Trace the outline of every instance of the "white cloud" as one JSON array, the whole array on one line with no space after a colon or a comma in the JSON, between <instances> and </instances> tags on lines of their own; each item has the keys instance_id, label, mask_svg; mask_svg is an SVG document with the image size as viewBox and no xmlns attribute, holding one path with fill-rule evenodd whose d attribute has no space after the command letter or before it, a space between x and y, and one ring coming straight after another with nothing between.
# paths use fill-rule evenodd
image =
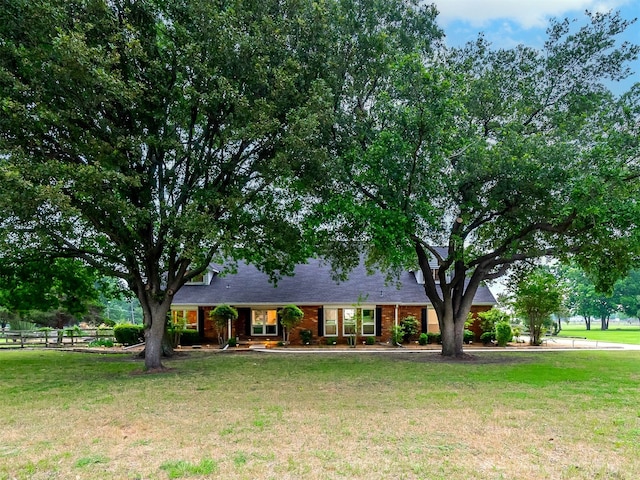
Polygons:
<instances>
[{"instance_id":1,"label":"white cloud","mask_svg":"<svg viewBox=\"0 0 640 480\"><path fill-rule=\"evenodd\" d=\"M441 24L446 25L453 21L465 21L476 27L483 26L492 20L505 19L513 21L525 28L543 27L547 25L549 17L561 17L570 12L582 12L586 10L594 11L606 11L617 8L627 3L629 0L521 0L517 1L509 0L430 0L440 11L439 20Z\"/></svg>"}]
</instances>

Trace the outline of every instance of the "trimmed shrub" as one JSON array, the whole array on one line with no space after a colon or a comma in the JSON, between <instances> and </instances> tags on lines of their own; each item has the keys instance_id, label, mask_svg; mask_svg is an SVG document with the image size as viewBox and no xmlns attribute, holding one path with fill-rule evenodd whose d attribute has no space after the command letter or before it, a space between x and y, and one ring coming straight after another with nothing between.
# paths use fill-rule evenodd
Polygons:
<instances>
[{"instance_id":1,"label":"trimmed shrub","mask_svg":"<svg viewBox=\"0 0 640 480\"><path fill-rule=\"evenodd\" d=\"M399 325L394 325L391 329L391 340L394 346L395 345L400 344L403 342L404 336L404 332L403 328Z\"/></svg>"},{"instance_id":2,"label":"trimmed shrub","mask_svg":"<svg viewBox=\"0 0 640 480\"><path fill-rule=\"evenodd\" d=\"M492 331L488 332L484 332L480 337L481 342L485 345L489 345L491 342L495 340L495 333Z\"/></svg>"},{"instance_id":3,"label":"trimmed shrub","mask_svg":"<svg viewBox=\"0 0 640 480\"><path fill-rule=\"evenodd\" d=\"M441 333L429 332L427 334L427 341L430 345L431 344L441 343Z\"/></svg>"},{"instance_id":4,"label":"trimmed shrub","mask_svg":"<svg viewBox=\"0 0 640 480\"><path fill-rule=\"evenodd\" d=\"M420 325L416 317L411 315L410 315L401 320L400 325L402 329L403 333L403 341L408 342L410 341L418 334Z\"/></svg>"},{"instance_id":5,"label":"trimmed shrub","mask_svg":"<svg viewBox=\"0 0 640 480\"><path fill-rule=\"evenodd\" d=\"M311 343L312 339L312 331L307 329L304 329L300 331L300 333L301 339L303 344L306 345Z\"/></svg>"},{"instance_id":6,"label":"trimmed shrub","mask_svg":"<svg viewBox=\"0 0 640 480\"><path fill-rule=\"evenodd\" d=\"M374 345L375 343L375 337L369 336L365 339L366 345Z\"/></svg>"},{"instance_id":7,"label":"trimmed shrub","mask_svg":"<svg viewBox=\"0 0 640 480\"><path fill-rule=\"evenodd\" d=\"M507 313L493 306L490 310L483 312L478 313L478 317L480 321L481 328L483 333L492 332L495 330L495 324L499 322L510 322L510 315Z\"/></svg>"},{"instance_id":8,"label":"trimmed shrub","mask_svg":"<svg viewBox=\"0 0 640 480\"><path fill-rule=\"evenodd\" d=\"M425 333L421 333L418 339L418 343L421 345L427 345L428 341L428 335Z\"/></svg>"},{"instance_id":9,"label":"trimmed shrub","mask_svg":"<svg viewBox=\"0 0 640 480\"><path fill-rule=\"evenodd\" d=\"M503 347L507 345L507 343L511 341L513 336L512 330L510 324L507 322L499 322L495 324L496 338L499 347Z\"/></svg>"},{"instance_id":10,"label":"trimmed shrub","mask_svg":"<svg viewBox=\"0 0 640 480\"><path fill-rule=\"evenodd\" d=\"M140 343L144 340L144 326L140 325L128 324L119 324L114 327L114 335L117 342L126 345L132 345Z\"/></svg>"},{"instance_id":11,"label":"trimmed shrub","mask_svg":"<svg viewBox=\"0 0 640 480\"><path fill-rule=\"evenodd\" d=\"M283 339L285 343L289 343L289 338L291 331L299 325L302 321L304 316L304 312L300 308L293 304L289 304L281 308L278 312L280 318L280 322L283 326L285 328L283 334L284 334Z\"/></svg>"},{"instance_id":12,"label":"trimmed shrub","mask_svg":"<svg viewBox=\"0 0 640 480\"><path fill-rule=\"evenodd\" d=\"M304 312L300 308L292 304L290 304L283 307L278 311L281 317L280 320L283 326L284 326L288 329L292 329L299 325L302 320L304 316Z\"/></svg>"},{"instance_id":13,"label":"trimmed shrub","mask_svg":"<svg viewBox=\"0 0 640 480\"><path fill-rule=\"evenodd\" d=\"M475 337L474 333L470 330L465 329L463 339L464 343L469 344L470 344L474 341Z\"/></svg>"},{"instance_id":14,"label":"trimmed shrub","mask_svg":"<svg viewBox=\"0 0 640 480\"><path fill-rule=\"evenodd\" d=\"M179 330L180 334L180 344L184 346L189 346L200 343L200 336L198 331L194 329L182 329L184 330Z\"/></svg>"},{"instance_id":15,"label":"trimmed shrub","mask_svg":"<svg viewBox=\"0 0 640 480\"><path fill-rule=\"evenodd\" d=\"M229 347L235 347L237 346L237 342L235 337L233 337L229 339L228 342Z\"/></svg>"},{"instance_id":16,"label":"trimmed shrub","mask_svg":"<svg viewBox=\"0 0 640 480\"><path fill-rule=\"evenodd\" d=\"M235 321L238 317L238 310L226 304L222 304L215 307L209 314L209 315L214 321L217 327L222 328L226 327L229 320Z\"/></svg>"},{"instance_id":17,"label":"trimmed shrub","mask_svg":"<svg viewBox=\"0 0 640 480\"><path fill-rule=\"evenodd\" d=\"M238 317L238 312L235 308L225 304L217 305L209 314L210 318L213 320L217 328L220 345L224 343L224 337L229 321L234 322ZM226 332L228 337L231 337L232 332Z\"/></svg>"}]
</instances>

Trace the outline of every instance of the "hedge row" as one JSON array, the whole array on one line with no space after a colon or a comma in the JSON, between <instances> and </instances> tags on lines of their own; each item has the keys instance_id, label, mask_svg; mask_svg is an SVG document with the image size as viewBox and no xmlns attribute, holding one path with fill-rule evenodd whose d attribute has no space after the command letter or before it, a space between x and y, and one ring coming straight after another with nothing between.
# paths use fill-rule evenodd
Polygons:
<instances>
[{"instance_id":1,"label":"hedge row","mask_svg":"<svg viewBox=\"0 0 640 480\"><path fill-rule=\"evenodd\" d=\"M134 345L140 343L144 341L144 326L140 325L128 324L117 324L114 328L114 335L117 342L126 345Z\"/></svg>"},{"instance_id":2,"label":"hedge row","mask_svg":"<svg viewBox=\"0 0 640 480\"><path fill-rule=\"evenodd\" d=\"M180 331L180 345L185 346L189 346L201 343L200 337L198 331L194 329L185 329Z\"/></svg>"},{"instance_id":3,"label":"hedge row","mask_svg":"<svg viewBox=\"0 0 640 480\"><path fill-rule=\"evenodd\" d=\"M117 342L126 345L134 345L144 341L144 326L131 324L119 324L114 327L114 335ZM171 330L174 332L180 332L180 345L192 345L200 343L199 331L192 329L185 329L181 330Z\"/></svg>"}]
</instances>

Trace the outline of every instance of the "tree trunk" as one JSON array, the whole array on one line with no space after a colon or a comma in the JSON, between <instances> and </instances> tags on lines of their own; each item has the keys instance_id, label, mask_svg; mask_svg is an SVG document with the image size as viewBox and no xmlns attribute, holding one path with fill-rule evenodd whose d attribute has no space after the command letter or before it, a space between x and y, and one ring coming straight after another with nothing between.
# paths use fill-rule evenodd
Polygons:
<instances>
[{"instance_id":1,"label":"tree trunk","mask_svg":"<svg viewBox=\"0 0 640 480\"><path fill-rule=\"evenodd\" d=\"M541 320L534 317L530 317L529 321L530 339L530 346L538 346L541 344L542 322Z\"/></svg>"},{"instance_id":2,"label":"tree trunk","mask_svg":"<svg viewBox=\"0 0 640 480\"><path fill-rule=\"evenodd\" d=\"M456 351L455 344L455 325L453 319L453 315L449 312L441 319L439 319L442 345L442 355L451 357L455 355Z\"/></svg>"},{"instance_id":3,"label":"tree trunk","mask_svg":"<svg viewBox=\"0 0 640 480\"><path fill-rule=\"evenodd\" d=\"M456 351L455 354L456 357L462 357L464 354L463 350L464 340L464 328L468 313L467 311L463 316L458 315L455 320L454 329L454 335Z\"/></svg>"},{"instance_id":4,"label":"tree trunk","mask_svg":"<svg viewBox=\"0 0 640 480\"><path fill-rule=\"evenodd\" d=\"M472 307L475 295L484 277L485 271L477 267L467 282L468 274L467 269L462 261L456 261L455 266L455 275L450 281L446 281L446 271L439 271L439 289L436 285L429 261L429 257L418 240L415 245L419 265L425 280L424 288L427 297L435 308L441 333L442 345L442 356L460 358L464 356L463 348L464 342L464 326ZM444 264L439 270L448 267Z\"/></svg>"},{"instance_id":5,"label":"tree trunk","mask_svg":"<svg viewBox=\"0 0 640 480\"><path fill-rule=\"evenodd\" d=\"M149 305L149 308L143 308L145 315L145 350L144 354L146 371L155 371L165 369L161 361L163 354L171 354L172 350L171 345L165 342L166 318L169 309L170 303L166 301L160 304Z\"/></svg>"},{"instance_id":6,"label":"tree trunk","mask_svg":"<svg viewBox=\"0 0 640 480\"><path fill-rule=\"evenodd\" d=\"M460 321L461 316L459 311L457 320L452 313L446 313L441 320L439 319L442 343L442 356L451 357L462 357L464 354L463 350L464 338L464 320ZM466 312L463 318L466 320L467 315Z\"/></svg>"},{"instance_id":7,"label":"tree trunk","mask_svg":"<svg viewBox=\"0 0 640 480\"><path fill-rule=\"evenodd\" d=\"M586 327L586 330L589 331L591 330L591 318L587 316L584 316L585 323Z\"/></svg>"},{"instance_id":8,"label":"tree trunk","mask_svg":"<svg viewBox=\"0 0 640 480\"><path fill-rule=\"evenodd\" d=\"M608 315L607 317L606 315L601 317L601 330L603 331L608 330Z\"/></svg>"}]
</instances>

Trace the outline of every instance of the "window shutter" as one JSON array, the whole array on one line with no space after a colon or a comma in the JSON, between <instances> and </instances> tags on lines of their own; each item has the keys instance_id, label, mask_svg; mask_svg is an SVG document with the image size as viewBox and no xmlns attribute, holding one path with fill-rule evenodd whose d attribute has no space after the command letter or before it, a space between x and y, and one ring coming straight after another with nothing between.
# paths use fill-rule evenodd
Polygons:
<instances>
[{"instance_id":1,"label":"window shutter","mask_svg":"<svg viewBox=\"0 0 640 480\"><path fill-rule=\"evenodd\" d=\"M377 306L375 310L375 336L381 336L382 334L382 308L383 307Z\"/></svg>"},{"instance_id":2,"label":"window shutter","mask_svg":"<svg viewBox=\"0 0 640 480\"><path fill-rule=\"evenodd\" d=\"M323 308L321 307L322 308L318 308L317 316L318 322L318 336L322 337L323 335L324 337L324 323L323 312Z\"/></svg>"},{"instance_id":3,"label":"window shutter","mask_svg":"<svg viewBox=\"0 0 640 480\"><path fill-rule=\"evenodd\" d=\"M422 308L421 311L421 327L422 333L427 333L428 329L427 314L427 308Z\"/></svg>"}]
</instances>

